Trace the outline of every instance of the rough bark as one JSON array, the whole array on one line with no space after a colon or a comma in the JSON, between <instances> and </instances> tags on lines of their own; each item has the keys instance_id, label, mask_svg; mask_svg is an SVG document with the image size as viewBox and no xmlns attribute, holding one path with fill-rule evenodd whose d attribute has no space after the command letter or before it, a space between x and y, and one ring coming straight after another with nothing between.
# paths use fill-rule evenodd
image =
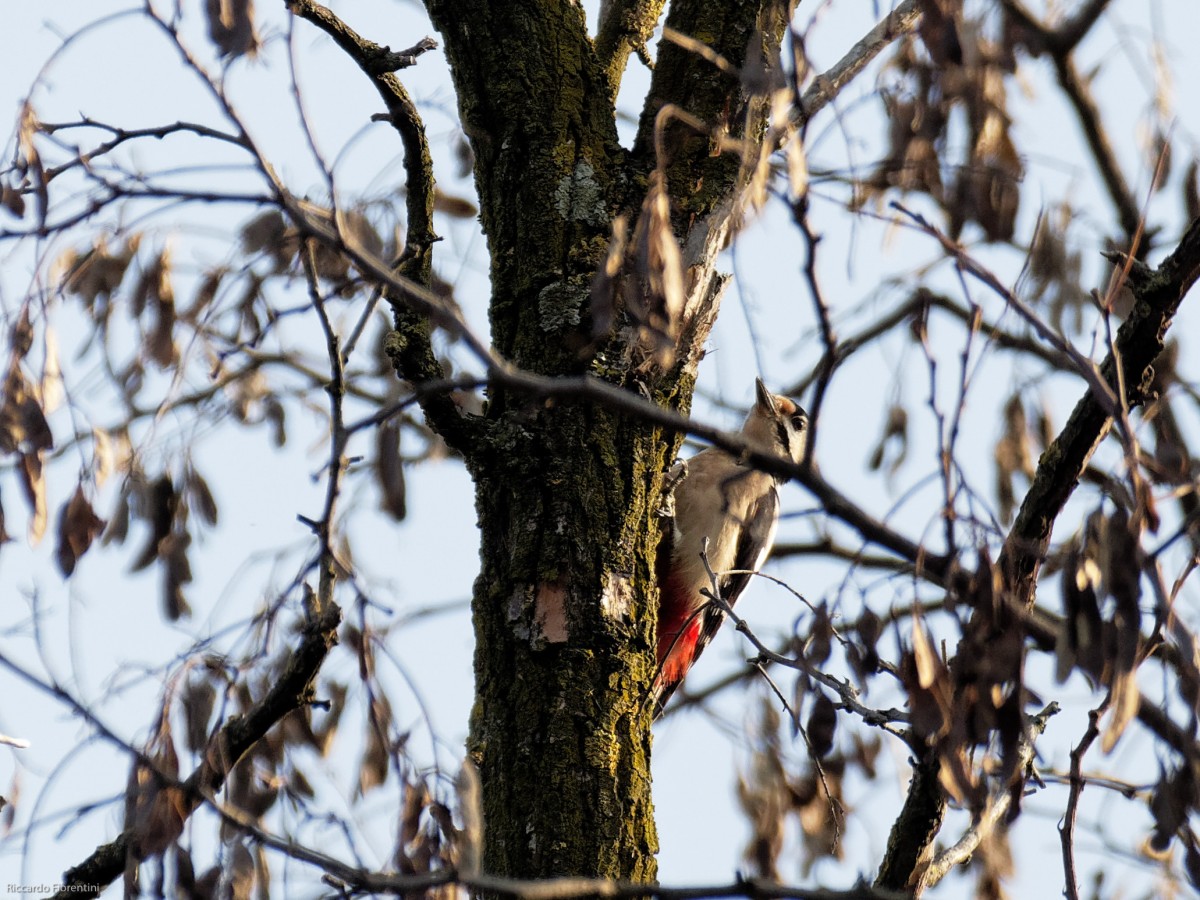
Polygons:
<instances>
[{"instance_id":1,"label":"rough bark","mask_svg":"<svg viewBox=\"0 0 1200 900\"><path fill-rule=\"evenodd\" d=\"M651 662L651 628L641 585L648 583L654 484L664 463L661 438L584 404L533 404L499 389L491 391L486 417L490 428L467 459L477 486L482 566L474 597L477 697L470 728L469 749L481 771L485 825L484 871L521 878L573 874L653 880L656 843L649 788L649 717L642 700ZM621 152L606 84L578 9L553 5L430 2L430 14L442 34L456 84L463 124L472 143L483 225L492 262L491 336L498 354L524 368L550 375L582 370L589 282L606 248Z\"/></svg>"},{"instance_id":2,"label":"rough bark","mask_svg":"<svg viewBox=\"0 0 1200 900\"><path fill-rule=\"evenodd\" d=\"M650 798L648 685L653 673L653 554L658 537L659 484L677 445L674 435L582 401L538 402L493 384L481 433L465 455L477 487L482 565L474 596L477 695L468 748L481 770L485 823L484 871L500 875L535 878L569 874L653 880L657 845ZM618 145L612 99L623 62L646 29L632 22L614 23L598 50L587 34L582 11L567 4L428 1L429 12L444 41L459 99L461 116L475 155L475 176L492 265L491 334L498 355L522 369L546 375L595 374L673 408L687 408L697 354L683 353L669 373L635 357L618 331L595 342L590 319L590 283L606 252L615 216L637 214L654 159L647 143L632 156ZM688 338L704 342L722 284L712 268L737 181L739 161L711 157L705 134L682 135L672 159L669 183L679 238L698 207L726 210L688 263L694 325ZM679 103L704 122L719 125L722 111L741 105L742 85L702 61L665 47L646 119L664 102ZM697 36L741 66L763 3L673 4L671 21L707 23L711 7L722 6L721 19ZM778 44L784 16L775 14L766 42ZM629 7L644 18L652 4Z\"/></svg>"}]
</instances>

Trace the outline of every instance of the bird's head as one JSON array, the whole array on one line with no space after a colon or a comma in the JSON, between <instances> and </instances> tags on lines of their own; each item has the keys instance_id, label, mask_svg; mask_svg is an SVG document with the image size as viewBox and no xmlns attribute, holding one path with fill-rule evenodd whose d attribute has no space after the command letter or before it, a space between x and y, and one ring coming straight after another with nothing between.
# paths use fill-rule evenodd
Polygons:
<instances>
[{"instance_id":1,"label":"bird's head","mask_svg":"<svg viewBox=\"0 0 1200 900\"><path fill-rule=\"evenodd\" d=\"M798 464L804 457L807 440L808 417L805 411L789 398L771 393L761 379L756 379L756 402L741 430L746 437L766 450L789 459Z\"/></svg>"}]
</instances>

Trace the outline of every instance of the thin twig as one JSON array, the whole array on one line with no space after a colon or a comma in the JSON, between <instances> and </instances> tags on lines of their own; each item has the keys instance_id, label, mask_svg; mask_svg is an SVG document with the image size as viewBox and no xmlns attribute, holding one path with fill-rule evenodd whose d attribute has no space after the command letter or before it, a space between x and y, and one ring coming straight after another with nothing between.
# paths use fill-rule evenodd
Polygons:
<instances>
[{"instance_id":1,"label":"thin twig","mask_svg":"<svg viewBox=\"0 0 1200 900\"><path fill-rule=\"evenodd\" d=\"M804 93L796 113L801 120L800 124L810 119L821 109L835 98L847 84L898 37L915 30L921 15L919 0L902 0L831 68L816 77L811 85Z\"/></svg>"},{"instance_id":2,"label":"thin twig","mask_svg":"<svg viewBox=\"0 0 1200 900\"><path fill-rule=\"evenodd\" d=\"M319 584L316 596L316 608L309 611L310 615L317 616L332 603L338 568L333 547L334 518L342 480L347 467L346 450L348 434L344 421L343 402L345 395L345 373L339 338L329 318L324 299L320 291L314 243L308 240L302 249L301 256L311 300L325 337L331 377L326 388L329 397L330 413L330 445L325 498L321 516L317 523L316 532L320 545Z\"/></svg>"},{"instance_id":3,"label":"thin twig","mask_svg":"<svg viewBox=\"0 0 1200 900\"><path fill-rule=\"evenodd\" d=\"M1067 804L1060 830L1065 882L1065 892L1068 900L1079 900L1078 883L1075 861L1074 836L1079 800L1086 782L1082 775L1082 760L1087 751L1100 733L1098 721L1111 701L1111 692L1098 707L1088 712L1088 727L1078 743L1070 752L1070 784Z\"/></svg>"}]
</instances>

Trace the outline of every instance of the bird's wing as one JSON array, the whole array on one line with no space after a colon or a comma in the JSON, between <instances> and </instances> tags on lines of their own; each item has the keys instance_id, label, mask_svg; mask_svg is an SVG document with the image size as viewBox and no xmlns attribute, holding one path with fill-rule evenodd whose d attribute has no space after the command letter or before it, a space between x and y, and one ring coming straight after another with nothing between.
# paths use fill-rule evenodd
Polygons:
<instances>
[{"instance_id":1,"label":"bird's wing","mask_svg":"<svg viewBox=\"0 0 1200 900\"><path fill-rule=\"evenodd\" d=\"M750 510L737 546L733 566L734 573L718 577L722 598L732 607L752 577L751 573L758 571L765 561L773 546L777 530L780 504L777 490L772 486Z\"/></svg>"},{"instance_id":2,"label":"bird's wing","mask_svg":"<svg viewBox=\"0 0 1200 900\"><path fill-rule=\"evenodd\" d=\"M773 545L778 524L779 500L777 491L772 487L750 510L737 547L733 567L735 574L718 575L718 582L723 600L732 608L752 577L750 573L757 571L765 561ZM724 622L724 610L715 604L709 604L697 612L699 632L688 667L696 661ZM666 703L682 678L659 686L659 691L655 699L655 718L661 715Z\"/></svg>"}]
</instances>

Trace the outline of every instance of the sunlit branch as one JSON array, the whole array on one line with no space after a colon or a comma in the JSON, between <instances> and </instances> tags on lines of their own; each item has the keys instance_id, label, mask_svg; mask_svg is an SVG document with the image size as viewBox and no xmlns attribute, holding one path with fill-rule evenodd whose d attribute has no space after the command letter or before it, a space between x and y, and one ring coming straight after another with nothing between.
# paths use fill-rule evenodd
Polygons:
<instances>
[{"instance_id":1,"label":"sunlit branch","mask_svg":"<svg viewBox=\"0 0 1200 900\"><path fill-rule=\"evenodd\" d=\"M809 120L821 109L830 102L875 58L897 38L914 30L919 22L921 13L919 0L902 0L869 32L852 47L835 65L815 78L812 84L802 95L797 113L805 121Z\"/></svg>"},{"instance_id":2,"label":"sunlit branch","mask_svg":"<svg viewBox=\"0 0 1200 900\"><path fill-rule=\"evenodd\" d=\"M935 856L923 874L921 880L923 887L932 887L939 883L953 868L969 859L979 846L1000 823L1011 807L1012 793L1008 785L1001 785L996 794L990 798L987 806L957 842ZM1053 702L1037 714L1028 718L1026 733L1022 735L1019 747L1017 773L1021 776L1033 760L1035 748L1032 740L1044 732L1048 719L1060 711L1058 704Z\"/></svg>"}]
</instances>

